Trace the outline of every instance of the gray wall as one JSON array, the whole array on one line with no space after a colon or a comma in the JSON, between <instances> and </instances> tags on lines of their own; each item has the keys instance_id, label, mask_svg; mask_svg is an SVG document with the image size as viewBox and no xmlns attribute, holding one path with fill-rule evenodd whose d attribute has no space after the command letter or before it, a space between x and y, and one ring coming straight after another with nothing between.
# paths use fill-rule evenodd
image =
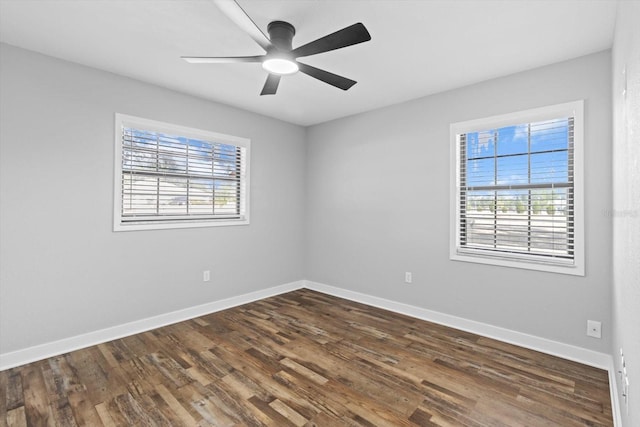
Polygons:
<instances>
[{"instance_id":1,"label":"gray wall","mask_svg":"<svg viewBox=\"0 0 640 427\"><path fill-rule=\"evenodd\" d=\"M623 348L630 385L629 402L625 405L621 392L621 381L618 381L618 392L621 403L624 426L640 426L640 54L640 2L624 2L619 3L615 38L613 50L613 101L614 123L613 176L613 226L614 230L613 249L613 307L614 341L611 351L613 355L616 371L621 370L619 350ZM624 69L626 68L626 96L622 95L625 85Z\"/></svg>"},{"instance_id":2,"label":"gray wall","mask_svg":"<svg viewBox=\"0 0 640 427\"><path fill-rule=\"evenodd\" d=\"M611 97L610 52L605 52L494 80L305 129L279 121L5 45L0 46L0 65L0 350L4 353L305 278L603 352L611 350L610 284L611 280ZM578 99L586 99L586 278L449 261L449 123ZM113 114L118 112L250 138L252 142L251 225L246 226L112 233ZM585 337L586 319L603 321L603 340ZM404 285L404 271L413 271L414 284ZM212 282L202 283L202 270L212 270Z\"/></svg>"},{"instance_id":3,"label":"gray wall","mask_svg":"<svg viewBox=\"0 0 640 427\"><path fill-rule=\"evenodd\" d=\"M610 51L604 52L493 80L312 127L307 130L307 236L306 277L310 280L429 309L602 352L609 352L611 341L610 287L611 275L612 221L607 213L611 207L611 73ZM571 101L585 98L586 277L581 277L449 261L449 123ZM603 321L603 338L599 340L586 336L586 319ZM405 271L413 271L413 285L403 284Z\"/></svg>"},{"instance_id":4,"label":"gray wall","mask_svg":"<svg viewBox=\"0 0 640 427\"><path fill-rule=\"evenodd\" d=\"M4 353L245 293L303 279L304 211L305 129L276 120L191 97L115 75L4 45L0 49L0 196L0 350ZM117 112L249 138L252 142L251 197L251 225L243 226L113 233L114 112ZM211 269L211 282L202 283L202 270Z\"/></svg>"}]
</instances>

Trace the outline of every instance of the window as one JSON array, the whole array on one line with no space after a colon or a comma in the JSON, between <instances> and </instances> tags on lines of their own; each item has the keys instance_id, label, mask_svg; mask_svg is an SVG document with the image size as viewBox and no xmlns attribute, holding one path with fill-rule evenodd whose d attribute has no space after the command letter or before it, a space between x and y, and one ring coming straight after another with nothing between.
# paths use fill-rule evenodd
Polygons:
<instances>
[{"instance_id":1,"label":"window","mask_svg":"<svg viewBox=\"0 0 640 427\"><path fill-rule=\"evenodd\" d=\"M583 101L574 102L483 119L451 124L452 216L450 258L457 260L579 275L584 275L582 172L582 139Z\"/></svg>"},{"instance_id":2,"label":"window","mask_svg":"<svg viewBox=\"0 0 640 427\"><path fill-rule=\"evenodd\" d=\"M249 224L249 169L250 141L246 139L129 116L116 114L114 219L114 231Z\"/></svg>"}]
</instances>

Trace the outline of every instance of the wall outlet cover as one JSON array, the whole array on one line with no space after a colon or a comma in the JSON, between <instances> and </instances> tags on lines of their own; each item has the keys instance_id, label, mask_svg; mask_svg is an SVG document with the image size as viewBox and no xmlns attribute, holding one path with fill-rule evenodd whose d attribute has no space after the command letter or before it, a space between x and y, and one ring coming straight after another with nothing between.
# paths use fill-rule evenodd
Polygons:
<instances>
[{"instance_id":1,"label":"wall outlet cover","mask_svg":"<svg viewBox=\"0 0 640 427\"><path fill-rule=\"evenodd\" d=\"M601 338L601 322L592 320L588 320L587 323L587 335L596 338Z\"/></svg>"}]
</instances>

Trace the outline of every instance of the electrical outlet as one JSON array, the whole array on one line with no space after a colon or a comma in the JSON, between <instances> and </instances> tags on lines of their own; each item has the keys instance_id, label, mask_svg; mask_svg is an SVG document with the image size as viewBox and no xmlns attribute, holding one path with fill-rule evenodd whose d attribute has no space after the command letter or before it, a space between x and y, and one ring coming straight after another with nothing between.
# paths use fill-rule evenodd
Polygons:
<instances>
[{"instance_id":1,"label":"electrical outlet","mask_svg":"<svg viewBox=\"0 0 640 427\"><path fill-rule=\"evenodd\" d=\"M601 322L592 320L588 320L587 323L587 335L596 338L601 338Z\"/></svg>"},{"instance_id":2,"label":"electrical outlet","mask_svg":"<svg viewBox=\"0 0 640 427\"><path fill-rule=\"evenodd\" d=\"M412 283L412 273L410 272L405 272L405 283L409 283L408 284Z\"/></svg>"},{"instance_id":3,"label":"electrical outlet","mask_svg":"<svg viewBox=\"0 0 640 427\"><path fill-rule=\"evenodd\" d=\"M205 270L203 273L203 281L205 282L209 282L210 280L210 270Z\"/></svg>"}]
</instances>

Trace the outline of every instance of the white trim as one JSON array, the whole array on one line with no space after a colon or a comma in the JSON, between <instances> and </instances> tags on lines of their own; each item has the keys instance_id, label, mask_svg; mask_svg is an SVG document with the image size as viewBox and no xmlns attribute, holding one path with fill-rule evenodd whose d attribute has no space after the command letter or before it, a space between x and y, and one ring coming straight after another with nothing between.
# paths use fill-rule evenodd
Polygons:
<instances>
[{"instance_id":1,"label":"white trim","mask_svg":"<svg viewBox=\"0 0 640 427\"><path fill-rule=\"evenodd\" d=\"M622 427L621 409L619 401L617 383L617 377L615 368L615 364L612 357L610 357L610 364L608 368L609 383L610 389L612 411L612 415L614 427Z\"/></svg>"},{"instance_id":2,"label":"white trim","mask_svg":"<svg viewBox=\"0 0 640 427\"><path fill-rule=\"evenodd\" d=\"M614 422L614 426L621 427L619 402L617 396L615 369L610 355L550 340L439 312L307 280L301 280L192 307L84 334L7 353L0 354L0 371L47 358L143 332L190 319L303 288L309 289L399 313L423 320L429 321L538 351L599 368L608 370Z\"/></svg>"},{"instance_id":3,"label":"white trim","mask_svg":"<svg viewBox=\"0 0 640 427\"><path fill-rule=\"evenodd\" d=\"M199 129L132 116L119 113L115 113L114 144L114 180L113 195L114 199L113 228L114 232L162 229L191 228L202 227L246 225L250 224L250 173L251 143L250 139ZM177 134L189 138L212 142L217 142L241 147L245 150L244 159L244 172L241 179L241 198L240 215L239 219L195 219L191 218L187 221L176 220L163 222L145 221L147 222L122 221L121 213L122 209L122 195L120 190L122 178L122 129L126 126L170 134Z\"/></svg>"},{"instance_id":4,"label":"white trim","mask_svg":"<svg viewBox=\"0 0 640 427\"><path fill-rule=\"evenodd\" d=\"M220 300L139 320L92 332L7 353L0 354L0 371L47 358L143 332L230 308L302 288L304 281L297 281Z\"/></svg>"},{"instance_id":5,"label":"white trim","mask_svg":"<svg viewBox=\"0 0 640 427\"><path fill-rule=\"evenodd\" d=\"M485 130L518 124L520 122L535 122L555 119L565 114L570 115L574 113L582 115L583 103L583 99L570 102L546 106L515 112L459 122L450 125L458 133L464 133Z\"/></svg>"},{"instance_id":6,"label":"white trim","mask_svg":"<svg viewBox=\"0 0 640 427\"><path fill-rule=\"evenodd\" d=\"M190 319L303 288L309 289L399 313L423 320L429 321L495 339L581 363L603 369L608 370L614 427L622 427L615 368L611 355L606 354L534 336L439 312L307 280L300 280L294 282L228 298L104 329L8 353L0 354L0 371L62 354Z\"/></svg>"},{"instance_id":7,"label":"white trim","mask_svg":"<svg viewBox=\"0 0 640 427\"><path fill-rule=\"evenodd\" d=\"M461 330L541 352L605 370L609 370L611 365L611 356L607 354L511 330L415 306L315 282L304 280L304 287L309 289L369 305Z\"/></svg>"},{"instance_id":8,"label":"white trim","mask_svg":"<svg viewBox=\"0 0 640 427\"><path fill-rule=\"evenodd\" d=\"M192 307L64 339L8 353L0 354L0 371L62 354L190 319L303 288L309 289L384 309L495 339L599 368L608 370L613 421L615 427L622 427L615 369L612 356L562 343L434 311L324 284L306 280L301 280L286 284Z\"/></svg>"},{"instance_id":9,"label":"white trim","mask_svg":"<svg viewBox=\"0 0 640 427\"><path fill-rule=\"evenodd\" d=\"M7 353L0 354L0 371L35 361L128 336L233 307L295 290L305 288L388 310L423 320L429 321L549 354L588 365L612 371L612 359L610 355L483 323L415 306L307 280L302 280L192 307L92 332Z\"/></svg>"},{"instance_id":10,"label":"white trim","mask_svg":"<svg viewBox=\"0 0 640 427\"><path fill-rule=\"evenodd\" d=\"M571 102L548 106L484 118L450 124L450 260L526 269L581 276L585 276L584 235L584 104L583 99ZM458 207L460 203L460 196L459 191L460 186L458 172L460 165L458 136L463 133L518 124L524 122L533 122L553 119L564 116L574 116L574 259L571 265L567 265L530 261L523 257L516 259L507 259L503 257L479 253L464 253L458 246L460 213Z\"/></svg>"}]
</instances>

